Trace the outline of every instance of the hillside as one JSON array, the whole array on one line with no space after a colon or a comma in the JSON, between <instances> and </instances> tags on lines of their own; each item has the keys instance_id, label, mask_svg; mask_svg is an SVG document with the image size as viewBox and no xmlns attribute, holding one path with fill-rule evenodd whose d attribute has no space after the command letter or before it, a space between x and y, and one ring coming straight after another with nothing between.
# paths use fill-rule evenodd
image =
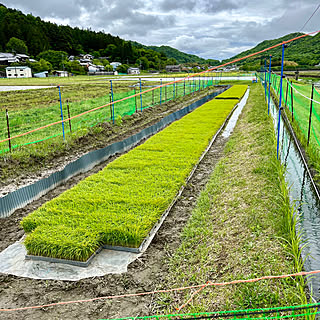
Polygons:
<instances>
[{"instance_id":1,"label":"hillside","mask_svg":"<svg viewBox=\"0 0 320 320\"><path fill-rule=\"evenodd\" d=\"M153 68L158 69L160 65L165 65L167 61L166 55L160 53L150 49L139 49L134 46L130 42L103 32L96 32L89 29L85 30L43 21L40 17L35 17L30 14L26 15L19 10L7 8L2 4L0 4L0 51L8 52L27 53L32 57L37 58L41 58L40 54L49 50L53 50L58 53L58 56L77 55L84 53L89 53L93 55L97 58L102 57L106 57L113 61L118 61L128 64L137 64L142 65L143 69ZM18 43L19 47L13 47L11 43ZM58 67L56 63L53 67ZM14 41L9 42L14 38Z\"/></svg>"},{"instance_id":2,"label":"hillside","mask_svg":"<svg viewBox=\"0 0 320 320\"><path fill-rule=\"evenodd\" d=\"M299 64L299 67L308 66L314 66L320 63L320 33L315 36L308 36L304 38L295 41L288 45L285 51L285 61L293 61ZM268 40L263 41L253 48L245 51L225 61L225 62L230 61L234 59L240 58L250 54L264 49L283 41L288 40L297 36L301 35L303 33L292 33L276 39ZM264 63L264 59L271 54L273 57L274 65L280 64L281 53L281 49L282 48L278 47L255 57L250 58L244 61L243 64L254 63Z\"/></svg>"},{"instance_id":3,"label":"hillside","mask_svg":"<svg viewBox=\"0 0 320 320\"><path fill-rule=\"evenodd\" d=\"M180 64L189 64L193 63L198 64L219 65L221 61L212 59L206 59L199 57L196 55L186 53L179 51L179 50L169 46L148 46L132 41L131 42L132 44L137 47L141 48L150 49L156 51L165 55L169 58L174 59Z\"/></svg>"}]
</instances>

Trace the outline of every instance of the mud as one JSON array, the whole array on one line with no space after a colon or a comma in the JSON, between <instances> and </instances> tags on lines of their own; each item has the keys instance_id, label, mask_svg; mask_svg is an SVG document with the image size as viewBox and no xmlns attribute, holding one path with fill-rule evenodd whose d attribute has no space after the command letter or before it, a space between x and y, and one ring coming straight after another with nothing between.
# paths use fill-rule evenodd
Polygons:
<instances>
[{"instance_id":1,"label":"mud","mask_svg":"<svg viewBox=\"0 0 320 320\"><path fill-rule=\"evenodd\" d=\"M215 165L222 155L225 144L227 140L220 135L199 165L191 179L147 250L141 257L130 265L127 273L119 275L110 275L82 280L77 282L59 281L48 281L25 279L12 276L0 275L1 286L0 291L0 308L12 308L36 305L41 305L55 302L95 298L95 297L151 291L167 287L165 279L168 268L167 260L180 245L181 232L186 224L195 205L197 197L204 188ZM155 302L155 295L142 297L128 298L79 303L53 307L7 313L0 313L0 319L91 319L112 318L130 316L141 316L153 314L161 311L163 307ZM17 226L19 221L28 211L41 204L33 203L28 209L21 210L9 218L3 220L7 225L6 229L2 228L0 232L1 238L1 249L20 238L23 233ZM6 240L6 245L2 244ZM163 303L165 307L165 297Z\"/></svg>"}]
</instances>

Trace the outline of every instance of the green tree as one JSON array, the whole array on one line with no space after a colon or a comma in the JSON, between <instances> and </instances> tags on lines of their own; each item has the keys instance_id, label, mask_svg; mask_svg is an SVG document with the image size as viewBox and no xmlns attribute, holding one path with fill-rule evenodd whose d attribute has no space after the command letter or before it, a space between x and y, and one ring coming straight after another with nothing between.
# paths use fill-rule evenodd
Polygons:
<instances>
[{"instance_id":1,"label":"green tree","mask_svg":"<svg viewBox=\"0 0 320 320\"><path fill-rule=\"evenodd\" d=\"M62 51L61 51L48 50L43 52L38 55L38 59L43 59L51 63L53 68L56 69L58 69L62 67L62 63L65 64L66 64L67 60L66 62L67 56L68 56L66 52Z\"/></svg>"},{"instance_id":2,"label":"green tree","mask_svg":"<svg viewBox=\"0 0 320 320\"><path fill-rule=\"evenodd\" d=\"M6 48L8 52L13 52L17 53L26 54L28 51L28 49L24 41L14 37L12 37L8 42L6 45Z\"/></svg>"},{"instance_id":3,"label":"green tree","mask_svg":"<svg viewBox=\"0 0 320 320\"><path fill-rule=\"evenodd\" d=\"M43 72L41 71L46 71L50 72L52 71L52 67L51 63L43 59L40 59L40 61L32 63L29 63L29 65L34 73Z\"/></svg>"},{"instance_id":4,"label":"green tree","mask_svg":"<svg viewBox=\"0 0 320 320\"><path fill-rule=\"evenodd\" d=\"M121 64L123 65L119 65L116 69L116 71L118 71L120 73L127 73L127 71L129 67L127 64Z\"/></svg>"},{"instance_id":5,"label":"green tree","mask_svg":"<svg viewBox=\"0 0 320 320\"><path fill-rule=\"evenodd\" d=\"M82 66L80 65L78 61L67 61L65 65L65 69L71 73L78 75L82 75L86 74L86 69Z\"/></svg>"}]
</instances>

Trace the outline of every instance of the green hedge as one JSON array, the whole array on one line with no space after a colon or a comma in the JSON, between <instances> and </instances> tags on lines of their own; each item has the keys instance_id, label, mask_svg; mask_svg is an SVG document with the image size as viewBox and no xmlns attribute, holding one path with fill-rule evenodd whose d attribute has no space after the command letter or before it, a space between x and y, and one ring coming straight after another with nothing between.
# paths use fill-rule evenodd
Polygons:
<instances>
[{"instance_id":1,"label":"green hedge","mask_svg":"<svg viewBox=\"0 0 320 320\"><path fill-rule=\"evenodd\" d=\"M25 244L28 254L67 259L85 261L103 244L131 247L138 247L171 202L210 141L238 100L212 100L155 135L139 146L115 160L98 173L87 178L74 187L44 205L22 220L22 225L27 234Z\"/></svg>"}]
</instances>

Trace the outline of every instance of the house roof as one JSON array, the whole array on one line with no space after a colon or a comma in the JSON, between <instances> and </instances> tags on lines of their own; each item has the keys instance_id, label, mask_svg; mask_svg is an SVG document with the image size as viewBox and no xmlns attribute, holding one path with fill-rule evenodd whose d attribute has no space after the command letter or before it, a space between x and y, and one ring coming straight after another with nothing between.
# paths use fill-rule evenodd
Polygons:
<instances>
[{"instance_id":1,"label":"house roof","mask_svg":"<svg viewBox=\"0 0 320 320\"><path fill-rule=\"evenodd\" d=\"M15 56L13 54L9 53L0 53L0 58L12 58Z\"/></svg>"},{"instance_id":2,"label":"house roof","mask_svg":"<svg viewBox=\"0 0 320 320\"><path fill-rule=\"evenodd\" d=\"M32 69L30 67L26 66L15 66L13 67L6 67L6 70L17 69Z\"/></svg>"}]
</instances>

